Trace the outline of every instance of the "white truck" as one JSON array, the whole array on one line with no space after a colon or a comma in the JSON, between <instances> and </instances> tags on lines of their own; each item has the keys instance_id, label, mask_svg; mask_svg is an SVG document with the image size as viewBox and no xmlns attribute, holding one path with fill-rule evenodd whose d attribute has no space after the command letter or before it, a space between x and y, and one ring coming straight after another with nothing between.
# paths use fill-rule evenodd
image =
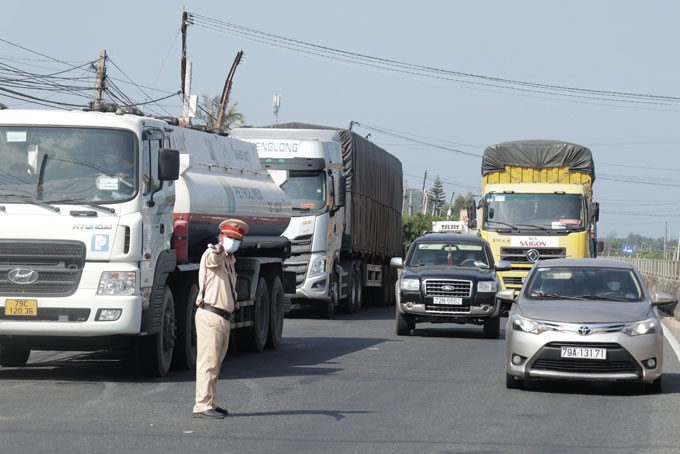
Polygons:
<instances>
[{"instance_id":1,"label":"white truck","mask_svg":"<svg viewBox=\"0 0 680 454\"><path fill-rule=\"evenodd\" d=\"M268 346L277 347L281 341L284 317L285 287L295 285L283 272L283 260L290 255L290 242L281 235L291 219L290 199L261 167L255 147L249 143L177 126L177 122L126 113L85 112L0 109L0 282L0 366L24 367L32 350L91 351L105 349L134 348L138 351L140 368L149 375L165 376L172 367L188 369L195 367L196 351L194 318L199 259L208 244L216 241L219 221L236 216L249 224L250 231L237 255L238 303L232 322L234 341L240 348L259 351ZM104 155L116 155L112 164Z\"/></svg>"},{"instance_id":2,"label":"white truck","mask_svg":"<svg viewBox=\"0 0 680 454\"><path fill-rule=\"evenodd\" d=\"M393 303L396 274L389 266L391 257L403 255L401 218L403 177L401 162L388 152L350 130L299 123L288 123L270 127L233 129L231 137L255 143L263 165L292 200L292 219L284 235L291 240L292 255L285 263L286 270L296 273L296 290L291 296L293 308L316 303L330 319L338 307L349 314L358 311L365 300L380 305Z\"/></svg>"}]
</instances>

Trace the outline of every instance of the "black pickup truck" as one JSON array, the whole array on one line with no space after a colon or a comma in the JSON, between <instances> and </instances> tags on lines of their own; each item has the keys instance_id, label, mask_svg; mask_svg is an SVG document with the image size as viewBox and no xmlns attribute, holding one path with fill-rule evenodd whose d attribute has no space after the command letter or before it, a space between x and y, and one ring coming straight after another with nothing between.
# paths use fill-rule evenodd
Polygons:
<instances>
[{"instance_id":1,"label":"black pickup truck","mask_svg":"<svg viewBox=\"0 0 680 454\"><path fill-rule=\"evenodd\" d=\"M396 288L396 334L401 335L408 335L414 330L417 323L450 323L483 325L484 335L488 338L498 338L500 329L500 301L496 299L496 292L501 288L495 271L510 269L510 262L502 261L496 265L490 248L487 242L478 236L460 233L430 232L419 237L411 244L404 260L400 257L391 258L391 266L402 269Z\"/></svg>"}]
</instances>

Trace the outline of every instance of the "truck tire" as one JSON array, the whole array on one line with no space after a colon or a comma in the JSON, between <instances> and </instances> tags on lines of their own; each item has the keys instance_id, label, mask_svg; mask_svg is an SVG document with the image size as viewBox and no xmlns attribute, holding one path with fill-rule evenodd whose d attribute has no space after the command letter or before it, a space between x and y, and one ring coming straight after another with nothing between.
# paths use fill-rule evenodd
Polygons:
<instances>
[{"instance_id":1,"label":"truck tire","mask_svg":"<svg viewBox=\"0 0 680 454\"><path fill-rule=\"evenodd\" d=\"M26 364L31 352L30 349L10 344L0 344L0 366L5 367L24 367Z\"/></svg>"},{"instance_id":2,"label":"truck tire","mask_svg":"<svg viewBox=\"0 0 680 454\"><path fill-rule=\"evenodd\" d=\"M149 376L164 377L170 371L175 343L176 330L174 306L174 299L170 288L166 285L164 288L162 299L162 307L161 328L158 333L146 336L139 339L138 352L138 362L143 373Z\"/></svg>"},{"instance_id":3,"label":"truck tire","mask_svg":"<svg viewBox=\"0 0 680 454\"><path fill-rule=\"evenodd\" d=\"M362 275L360 267L358 267L353 269L351 277L351 290L352 312L357 312L362 308L363 290Z\"/></svg>"},{"instance_id":4,"label":"truck tire","mask_svg":"<svg viewBox=\"0 0 680 454\"><path fill-rule=\"evenodd\" d=\"M415 329L415 323L407 316L403 314L397 309L396 312L396 334L400 336L410 335L411 331Z\"/></svg>"},{"instance_id":5,"label":"truck tire","mask_svg":"<svg viewBox=\"0 0 680 454\"><path fill-rule=\"evenodd\" d=\"M498 339L500 334L500 317L494 317L485 320L483 327L484 337L491 339Z\"/></svg>"},{"instance_id":6,"label":"truck tire","mask_svg":"<svg viewBox=\"0 0 680 454\"><path fill-rule=\"evenodd\" d=\"M244 329L239 337L244 342L239 342L239 346L243 345L247 351L256 352L262 352L266 345L270 322L270 305L268 288L264 278L260 276L256 289L254 305L252 309L252 319L253 325Z\"/></svg>"},{"instance_id":7,"label":"truck tire","mask_svg":"<svg viewBox=\"0 0 680 454\"><path fill-rule=\"evenodd\" d=\"M270 295L270 308L269 331L266 346L275 349L279 347L280 345L283 333L284 317L284 289L280 278L276 276L273 281Z\"/></svg>"},{"instance_id":8,"label":"truck tire","mask_svg":"<svg viewBox=\"0 0 680 454\"><path fill-rule=\"evenodd\" d=\"M196 366L196 338L195 315L197 308L195 301L197 300L199 289L197 284L193 284L189 289L178 296L178 301L176 301L175 311L177 318L177 338L173 356L172 367L181 370L194 370Z\"/></svg>"}]
</instances>

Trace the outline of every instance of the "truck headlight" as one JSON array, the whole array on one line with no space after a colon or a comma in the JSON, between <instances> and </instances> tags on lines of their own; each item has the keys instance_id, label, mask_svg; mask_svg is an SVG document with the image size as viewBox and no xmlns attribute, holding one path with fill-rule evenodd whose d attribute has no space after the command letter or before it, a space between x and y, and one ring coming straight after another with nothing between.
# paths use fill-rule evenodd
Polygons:
<instances>
[{"instance_id":1,"label":"truck headlight","mask_svg":"<svg viewBox=\"0 0 680 454\"><path fill-rule=\"evenodd\" d=\"M637 322L626 324L622 330L623 333L629 336L635 336L654 333L660 332L659 331L658 323L655 319L651 318L649 319Z\"/></svg>"},{"instance_id":2,"label":"truck headlight","mask_svg":"<svg viewBox=\"0 0 680 454\"><path fill-rule=\"evenodd\" d=\"M309 274L308 272L310 278L326 274L326 257L319 257L313 261L309 269Z\"/></svg>"},{"instance_id":3,"label":"truck headlight","mask_svg":"<svg viewBox=\"0 0 680 454\"><path fill-rule=\"evenodd\" d=\"M477 284L477 292L480 293L496 293L497 289L497 283L494 281L479 281Z\"/></svg>"},{"instance_id":4,"label":"truck headlight","mask_svg":"<svg viewBox=\"0 0 680 454\"><path fill-rule=\"evenodd\" d=\"M401 279L400 284L400 289L403 291L418 291L420 287L420 283L418 279Z\"/></svg>"},{"instance_id":5,"label":"truck headlight","mask_svg":"<svg viewBox=\"0 0 680 454\"><path fill-rule=\"evenodd\" d=\"M136 288L136 272L132 271L128 272L103 272L100 278L97 294L100 295L134 295Z\"/></svg>"}]
</instances>

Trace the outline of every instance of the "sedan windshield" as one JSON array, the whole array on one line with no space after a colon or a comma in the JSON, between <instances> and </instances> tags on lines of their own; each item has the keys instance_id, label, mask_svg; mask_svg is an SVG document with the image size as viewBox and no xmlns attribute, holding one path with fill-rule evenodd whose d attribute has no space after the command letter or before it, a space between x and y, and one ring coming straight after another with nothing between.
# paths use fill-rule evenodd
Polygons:
<instances>
[{"instance_id":1,"label":"sedan windshield","mask_svg":"<svg viewBox=\"0 0 680 454\"><path fill-rule=\"evenodd\" d=\"M537 269L530 280L526 285L526 298L535 300L544 299L570 299L587 300L642 301L642 286L634 273L630 270L617 268L599 267L542 267Z\"/></svg>"},{"instance_id":2,"label":"sedan windshield","mask_svg":"<svg viewBox=\"0 0 680 454\"><path fill-rule=\"evenodd\" d=\"M413 249L409 258L407 258L407 266L453 266L472 267L488 269L490 261L483 246L478 244L447 242L422 242L414 245Z\"/></svg>"}]
</instances>

